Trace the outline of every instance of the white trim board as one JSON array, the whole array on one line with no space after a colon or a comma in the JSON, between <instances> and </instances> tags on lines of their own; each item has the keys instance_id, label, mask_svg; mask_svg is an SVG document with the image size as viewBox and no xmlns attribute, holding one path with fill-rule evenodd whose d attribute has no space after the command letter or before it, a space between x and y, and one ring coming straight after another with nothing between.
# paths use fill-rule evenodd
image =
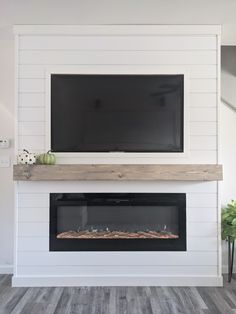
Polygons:
<instances>
[{"instance_id":1,"label":"white trim board","mask_svg":"<svg viewBox=\"0 0 236 314\"><path fill-rule=\"evenodd\" d=\"M12 281L12 286L15 287L37 287L41 286L45 287L70 286L223 286L223 277L221 276L216 277L216 276L173 276L169 277L165 276L158 276L154 275L146 276L135 275L129 276L116 275L102 276L87 275L85 276L46 276L48 277L40 276L13 276Z\"/></svg>"},{"instance_id":2,"label":"white trim board","mask_svg":"<svg viewBox=\"0 0 236 314\"><path fill-rule=\"evenodd\" d=\"M110 34L115 35L158 35L164 34L165 35L171 34L172 35L189 35L187 34L196 35L212 35L221 34L221 25L154 25L147 24L125 25L115 25L109 24L111 25L14 25L13 30L15 34L22 35L27 35L31 34L38 35L81 35L106 35Z\"/></svg>"}]
</instances>

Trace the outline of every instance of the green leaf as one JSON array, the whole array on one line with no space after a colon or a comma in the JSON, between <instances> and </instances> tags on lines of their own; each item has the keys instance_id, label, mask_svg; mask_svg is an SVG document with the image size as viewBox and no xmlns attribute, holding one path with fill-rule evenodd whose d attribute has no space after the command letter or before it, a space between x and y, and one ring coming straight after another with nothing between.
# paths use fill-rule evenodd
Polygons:
<instances>
[{"instance_id":1,"label":"green leaf","mask_svg":"<svg viewBox=\"0 0 236 314\"><path fill-rule=\"evenodd\" d=\"M232 225L236 226L236 219L235 217L232 221Z\"/></svg>"},{"instance_id":2,"label":"green leaf","mask_svg":"<svg viewBox=\"0 0 236 314\"><path fill-rule=\"evenodd\" d=\"M222 221L222 238L223 240L227 238L229 235L236 239L236 200L232 200L226 207L222 208L222 217L221 215Z\"/></svg>"}]
</instances>

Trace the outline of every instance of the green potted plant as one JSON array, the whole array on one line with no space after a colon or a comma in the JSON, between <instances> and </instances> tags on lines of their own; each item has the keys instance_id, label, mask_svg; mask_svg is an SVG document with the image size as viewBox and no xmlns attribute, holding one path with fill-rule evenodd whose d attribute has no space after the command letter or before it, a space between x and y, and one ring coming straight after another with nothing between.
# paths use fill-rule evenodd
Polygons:
<instances>
[{"instance_id":1,"label":"green potted plant","mask_svg":"<svg viewBox=\"0 0 236 314\"><path fill-rule=\"evenodd\" d=\"M222 239L228 241L228 282L231 282L232 275L233 271L234 257L234 245L236 237L236 200L232 200L226 207L222 209Z\"/></svg>"},{"instance_id":2,"label":"green potted plant","mask_svg":"<svg viewBox=\"0 0 236 314\"><path fill-rule=\"evenodd\" d=\"M236 200L232 200L231 203L227 204L227 205L222 211L222 239L224 240L228 238L229 236L233 238L234 241L236 238Z\"/></svg>"}]
</instances>

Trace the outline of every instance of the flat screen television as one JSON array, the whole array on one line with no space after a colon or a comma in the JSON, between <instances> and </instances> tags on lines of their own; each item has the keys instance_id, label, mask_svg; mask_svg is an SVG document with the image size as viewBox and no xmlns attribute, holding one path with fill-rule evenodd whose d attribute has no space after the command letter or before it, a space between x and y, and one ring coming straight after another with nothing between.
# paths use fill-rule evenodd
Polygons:
<instances>
[{"instance_id":1,"label":"flat screen television","mask_svg":"<svg viewBox=\"0 0 236 314\"><path fill-rule=\"evenodd\" d=\"M154 152L167 153L183 152L184 108L184 75L109 75L51 74L51 151L56 152Z\"/></svg>"}]
</instances>

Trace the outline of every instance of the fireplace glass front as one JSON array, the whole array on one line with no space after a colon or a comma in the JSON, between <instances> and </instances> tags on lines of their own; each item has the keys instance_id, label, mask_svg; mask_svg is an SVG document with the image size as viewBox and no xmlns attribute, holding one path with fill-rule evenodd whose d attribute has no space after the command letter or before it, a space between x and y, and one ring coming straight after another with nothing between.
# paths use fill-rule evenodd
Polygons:
<instances>
[{"instance_id":1,"label":"fireplace glass front","mask_svg":"<svg viewBox=\"0 0 236 314\"><path fill-rule=\"evenodd\" d=\"M177 193L83 193L52 193L50 196L50 251L160 251L158 250L182 251L186 251L186 194Z\"/></svg>"}]
</instances>

